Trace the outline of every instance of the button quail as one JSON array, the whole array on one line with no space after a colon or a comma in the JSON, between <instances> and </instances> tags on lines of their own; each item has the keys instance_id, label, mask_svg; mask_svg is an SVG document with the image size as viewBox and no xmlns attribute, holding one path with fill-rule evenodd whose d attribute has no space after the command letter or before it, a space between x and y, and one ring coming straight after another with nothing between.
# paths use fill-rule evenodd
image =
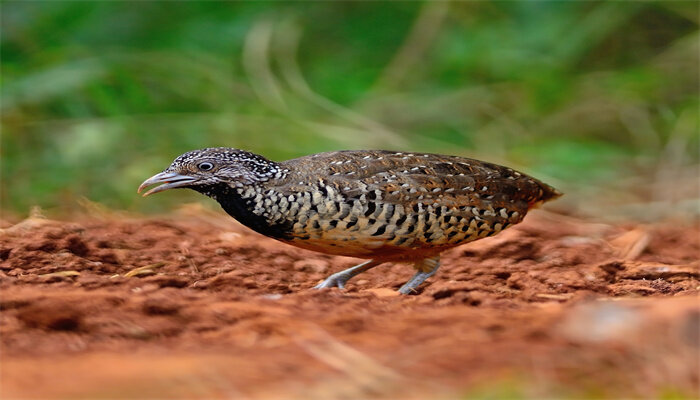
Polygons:
<instances>
[{"instance_id":1,"label":"button quail","mask_svg":"<svg viewBox=\"0 0 700 400\"><path fill-rule=\"evenodd\" d=\"M295 246L324 253L362 258L370 261L331 275L315 288L344 287L349 278L385 262L411 262L418 272L398 290L403 294L411 293L438 269L440 254L447 249L495 234L522 221L529 209L561 195L557 190L531 177L506 167L478 160L444 155L387 151L339 151L316 154L277 163L254 153L232 148L207 148L188 152L178 157L168 168L143 182L137 192L152 185L162 184L147 191L144 196L174 188L189 188L215 199L228 214L258 233Z\"/></svg>"}]
</instances>

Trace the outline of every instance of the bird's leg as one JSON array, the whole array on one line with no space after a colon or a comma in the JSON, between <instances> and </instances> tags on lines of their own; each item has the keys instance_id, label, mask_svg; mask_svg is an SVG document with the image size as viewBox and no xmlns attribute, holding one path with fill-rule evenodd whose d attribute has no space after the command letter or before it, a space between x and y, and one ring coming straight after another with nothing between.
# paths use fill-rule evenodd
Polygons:
<instances>
[{"instance_id":1,"label":"bird's leg","mask_svg":"<svg viewBox=\"0 0 700 400\"><path fill-rule=\"evenodd\" d=\"M416 288L437 271L440 265L438 256L433 258L427 258L414 265L418 270L415 275L398 290L399 293L408 295L413 292Z\"/></svg>"},{"instance_id":2,"label":"bird's leg","mask_svg":"<svg viewBox=\"0 0 700 400\"><path fill-rule=\"evenodd\" d=\"M315 289L330 288L337 287L344 290L345 284L348 280L361 273L381 264L382 262L374 260L371 260L355 266L331 275L322 282L314 287Z\"/></svg>"}]
</instances>

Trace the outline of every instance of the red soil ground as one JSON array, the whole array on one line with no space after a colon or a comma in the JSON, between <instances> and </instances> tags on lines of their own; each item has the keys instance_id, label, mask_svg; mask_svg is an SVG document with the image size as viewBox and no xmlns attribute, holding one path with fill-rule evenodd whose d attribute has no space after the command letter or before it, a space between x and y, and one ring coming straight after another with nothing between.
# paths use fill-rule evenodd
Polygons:
<instances>
[{"instance_id":1,"label":"red soil ground","mask_svg":"<svg viewBox=\"0 0 700 400\"><path fill-rule=\"evenodd\" d=\"M696 396L699 386L700 315L699 292L700 229L680 224L642 225L612 225L588 222L542 212L533 212L524 223L497 236L453 249L444 255L442 269L414 296L397 296L394 292L414 271L403 265L381 266L352 280L346 291L309 289L326 276L358 261L296 249L252 233L225 216L201 211L156 219L93 217L71 223L32 218L13 225L3 221L0 236L0 288L1 398L368 398L463 398L477 396L532 398L547 396L622 397Z\"/></svg>"}]
</instances>

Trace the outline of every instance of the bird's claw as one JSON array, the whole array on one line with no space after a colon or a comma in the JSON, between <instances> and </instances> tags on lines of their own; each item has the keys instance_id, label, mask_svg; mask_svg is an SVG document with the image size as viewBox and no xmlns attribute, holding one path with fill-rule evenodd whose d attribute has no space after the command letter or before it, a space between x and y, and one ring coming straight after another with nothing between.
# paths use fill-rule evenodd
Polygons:
<instances>
[{"instance_id":1,"label":"bird's claw","mask_svg":"<svg viewBox=\"0 0 700 400\"><path fill-rule=\"evenodd\" d=\"M381 264L381 261L370 260L363 263L331 275L322 282L314 287L314 289L332 288L336 287L344 290L346 282L355 276L380 264Z\"/></svg>"},{"instance_id":2,"label":"bird's claw","mask_svg":"<svg viewBox=\"0 0 700 400\"><path fill-rule=\"evenodd\" d=\"M313 287L316 289L332 288L336 287L340 289L345 289L345 284L348 279L343 276L339 276L339 274L333 274L317 285Z\"/></svg>"},{"instance_id":3,"label":"bird's claw","mask_svg":"<svg viewBox=\"0 0 700 400\"><path fill-rule=\"evenodd\" d=\"M414 293L417 293L417 290L413 287L408 287L402 286L398 291L400 294L405 295L410 295Z\"/></svg>"}]
</instances>

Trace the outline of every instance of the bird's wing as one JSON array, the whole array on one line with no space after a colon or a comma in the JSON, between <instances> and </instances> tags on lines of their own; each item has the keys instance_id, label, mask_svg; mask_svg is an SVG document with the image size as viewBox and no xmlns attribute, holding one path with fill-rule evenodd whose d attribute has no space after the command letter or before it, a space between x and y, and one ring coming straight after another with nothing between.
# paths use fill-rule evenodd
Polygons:
<instances>
[{"instance_id":1,"label":"bird's wing","mask_svg":"<svg viewBox=\"0 0 700 400\"><path fill-rule=\"evenodd\" d=\"M440 198L449 204L459 205L480 199L501 206L523 202L530 205L559 196L555 189L527 175L506 167L473 159L433 154L380 151L340 151L329 153L322 153L298 159L303 162L297 164L307 168L302 168L300 183L313 184L308 177L318 177L339 188L349 198L359 198L370 190L378 190L387 195L386 200L401 202Z\"/></svg>"}]
</instances>

